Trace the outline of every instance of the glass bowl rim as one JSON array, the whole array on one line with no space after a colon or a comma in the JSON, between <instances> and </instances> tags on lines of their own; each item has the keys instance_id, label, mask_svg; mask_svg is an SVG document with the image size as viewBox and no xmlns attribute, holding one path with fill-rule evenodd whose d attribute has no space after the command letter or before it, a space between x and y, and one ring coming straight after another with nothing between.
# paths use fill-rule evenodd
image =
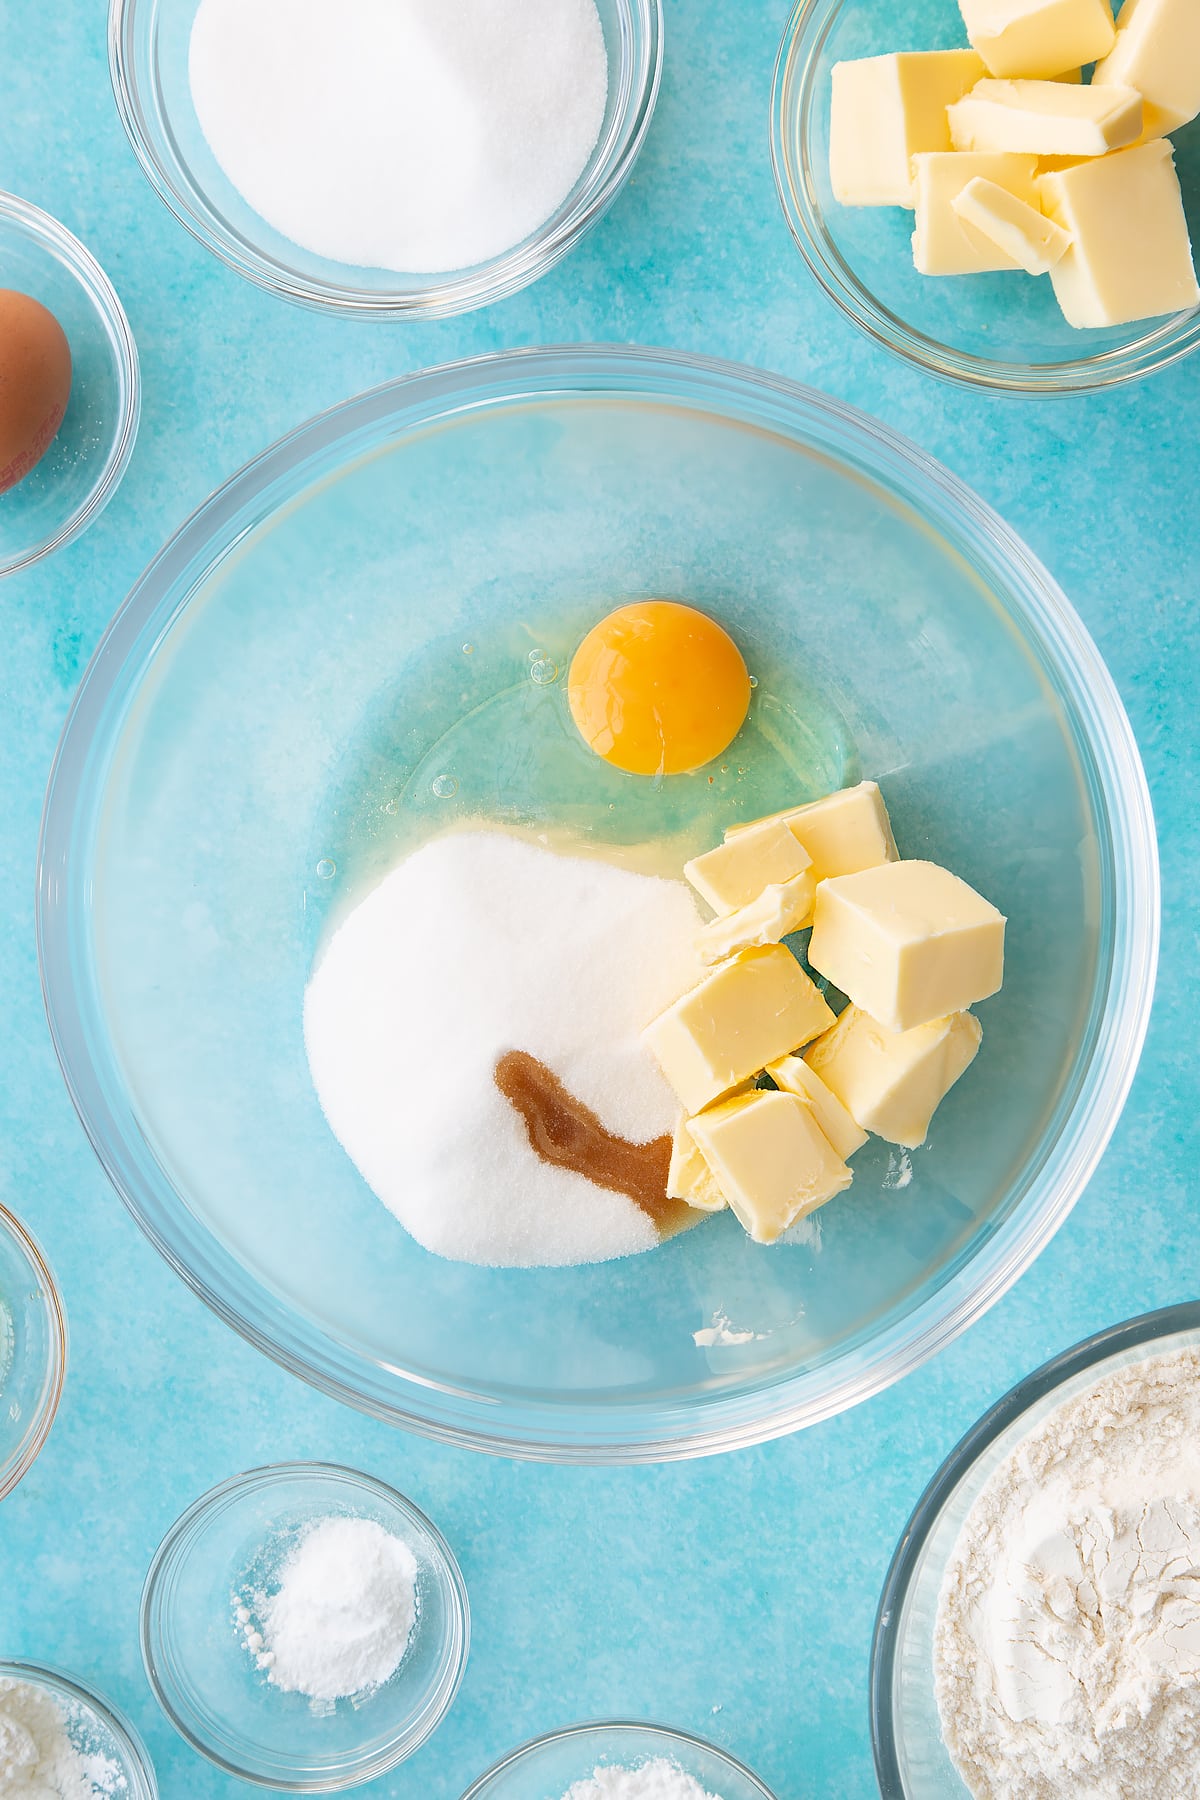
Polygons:
<instances>
[{"instance_id":1,"label":"glass bowl rim","mask_svg":"<svg viewBox=\"0 0 1200 1800\"><path fill-rule=\"evenodd\" d=\"M693 1733L648 1721L617 1719L598 1719L578 1723L542 1733L520 1745L499 1759L469 1786L460 1800L483 1800L491 1784L534 1754L554 1744L602 1732L611 1733L652 1734L662 1737L667 1744L674 1742L715 1756L755 1788L764 1800L776 1800L774 1796L758 1776L728 1750Z\"/></svg>"},{"instance_id":2,"label":"glass bowl rim","mask_svg":"<svg viewBox=\"0 0 1200 1800\"><path fill-rule=\"evenodd\" d=\"M47 540L9 561L0 560L0 580L30 568L80 535L109 503L126 472L136 443L141 411L141 377L138 351L126 313L110 279L86 245L48 212L15 195L0 189L0 227L9 219L38 241L73 277L85 294L104 331L115 364L119 386L119 400L114 441L92 488Z\"/></svg>"},{"instance_id":3,"label":"glass bowl rim","mask_svg":"<svg viewBox=\"0 0 1200 1800\"><path fill-rule=\"evenodd\" d=\"M67 1673L53 1665L20 1659L0 1662L0 1677L27 1682L80 1705L95 1714L112 1734L120 1748L137 1788L129 1800L158 1800L158 1786L154 1767L137 1730L119 1708L81 1678Z\"/></svg>"},{"instance_id":4,"label":"glass bowl rim","mask_svg":"<svg viewBox=\"0 0 1200 1800\"><path fill-rule=\"evenodd\" d=\"M380 1778L410 1758L444 1722L461 1687L470 1654L471 1616L468 1589L456 1556L439 1528L416 1504L389 1484L351 1466L312 1460L296 1460L259 1466L224 1479L196 1498L169 1527L153 1555L144 1580L139 1607L139 1642L148 1683L166 1718L185 1741L215 1767L254 1785L286 1793L338 1792ZM416 1735L395 1734L367 1763L340 1776L332 1767L316 1779L289 1778L277 1772L267 1776L246 1769L199 1736L181 1717L163 1683L154 1649L161 1635L154 1623L162 1578L177 1555L188 1547L211 1512L243 1493L263 1492L295 1482L326 1479L346 1488L365 1492L397 1513L426 1536L434 1548L431 1563L449 1603L443 1658L433 1702Z\"/></svg>"},{"instance_id":5,"label":"glass bowl rim","mask_svg":"<svg viewBox=\"0 0 1200 1800\"><path fill-rule=\"evenodd\" d=\"M1109 671L1065 594L1012 530L973 491L904 438L855 409L782 377L677 351L597 344L499 352L402 377L318 415L256 458L206 501L157 554L114 617L85 672L67 717L48 782L38 857L37 931L42 989L55 1048L73 1103L109 1178L159 1252L217 1313L258 1347L333 1396L421 1434L502 1455L579 1463L667 1461L761 1442L826 1418L892 1384L976 1320L1028 1267L1081 1194L1113 1132L1134 1074L1149 1020L1160 929L1158 853L1148 787L1129 723ZM192 1231L186 1205L159 1222L162 1192L178 1198L155 1165L151 1179L129 1162L132 1140L113 1122L97 1063L89 1056L82 983L68 976L73 907L78 902L73 819L99 781L91 741L113 727L111 702L135 653L175 612L174 587L185 576L188 595L257 520L256 502L279 507L283 483L311 485L376 444L514 401L561 399L565 394L609 398L638 394L781 434L823 431L823 452L874 483L1004 569L1022 627L1051 660L1082 729L1101 789L1097 799L1114 849L1108 878L1120 893L1120 926L1093 1046L1073 1106L1008 1217L934 1295L874 1336L866 1368L832 1379L828 1369L786 1374L716 1398L601 1404L569 1418L570 1402L486 1395L387 1363L388 1378L407 1382L403 1396L371 1386L379 1371L322 1334L316 1352L309 1322L272 1299L206 1231L181 1250L180 1237Z\"/></svg>"},{"instance_id":6,"label":"glass bowl rim","mask_svg":"<svg viewBox=\"0 0 1200 1800\"><path fill-rule=\"evenodd\" d=\"M556 266L612 205L627 181L642 150L660 91L665 41L664 0L625 0L644 42L640 66L620 65L630 79L628 102L618 119L625 141L595 192L582 205L578 202L553 226L548 220L519 245L463 270L448 272L424 288L405 288L399 271L395 287L372 290L303 275L248 241L236 238L193 205L168 158L161 156L136 74L140 23L160 0L109 0L108 56L111 84L122 125L145 176L173 216L201 245L235 273L280 298L327 314L379 319L430 319L457 316L514 295ZM597 166L598 144L589 157L587 170Z\"/></svg>"},{"instance_id":7,"label":"glass bowl rim","mask_svg":"<svg viewBox=\"0 0 1200 1800\"><path fill-rule=\"evenodd\" d=\"M0 1202L0 1232L9 1237L29 1263L38 1280L43 1312L48 1324L49 1359L45 1396L30 1427L23 1436L18 1449L6 1464L0 1464L0 1501L12 1492L37 1460L49 1436L64 1389L68 1358L68 1329L65 1309L55 1277L38 1243L31 1233L4 1204Z\"/></svg>"},{"instance_id":8,"label":"glass bowl rim","mask_svg":"<svg viewBox=\"0 0 1200 1800\"><path fill-rule=\"evenodd\" d=\"M1120 348L1039 365L977 356L928 336L883 306L851 270L828 239L819 208L809 192L806 169L799 166L793 148L795 122L806 118L812 105L820 51L832 27L851 0L795 0L776 58L771 97L771 160L779 202L797 249L825 294L857 328L901 360L942 380L971 389L1044 399L1104 390L1149 377L1190 354L1200 343L1200 306L1173 319Z\"/></svg>"},{"instance_id":9,"label":"glass bowl rim","mask_svg":"<svg viewBox=\"0 0 1200 1800\"><path fill-rule=\"evenodd\" d=\"M905 1527L890 1564L876 1614L870 1667L870 1711L873 1751L881 1800L910 1800L897 1757L892 1696L899 1623L924 1546L953 1493L999 1437L1063 1385L1123 1352L1152 1346L1183 1331L1200 1331L1200 1302L1183 1302L1156 1309L1101 1329L1054 1356L1023 1377L986 1411L949 1452L922 1494Z\"/></svg>"}]
</instances>

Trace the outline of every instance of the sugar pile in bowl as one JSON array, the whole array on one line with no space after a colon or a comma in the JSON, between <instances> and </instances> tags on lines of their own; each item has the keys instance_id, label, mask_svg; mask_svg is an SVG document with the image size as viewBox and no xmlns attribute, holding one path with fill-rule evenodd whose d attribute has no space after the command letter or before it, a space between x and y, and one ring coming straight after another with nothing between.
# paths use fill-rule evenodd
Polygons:
<instances>
[{"instance_id":1,"label":"sugar pile in bowl","mask_svg":"<svg viewBox=\"0 0 1200 1800\"><path fill-rule=\"evenodd\" d=\"M73 1717L55 1696L40 1686L7 1677L0 1679L0 1794L11 1800L119 1800L128 1794L128 1782L118 1764L99 1751L80 1746L87 1730L79 1728L85 1719L81 1708Z\"/></svg>"},{"instance_id":2,"label":"sugar pile in bowl","mask_svg":"<svg viewBox=\"0 0 1200 1800\"><path fill-rule=\"evenodd\" d=\"M592 1776L574 1784L562 1800L720 1800L719 1796L709 1794L697 1780L666 1758L656 1758L633 1767L603 1766L597 1768Z\"/></svg>"},{"instance_id":3,"label":"sugar pile in bowl","mask_svg":"<svg viewBox=\"0 0 1200 1800\"><path fill-rule=\"evenodd\" d=\"M190 83L199 124L219 165L246 202L279 233L319 256L350 265L425 274L461 270L510 251L554 215L584 171L602 129L608 95L608 53L594 0L350 0L201 0L190 37Z\"/></svg>"}]
</instances>

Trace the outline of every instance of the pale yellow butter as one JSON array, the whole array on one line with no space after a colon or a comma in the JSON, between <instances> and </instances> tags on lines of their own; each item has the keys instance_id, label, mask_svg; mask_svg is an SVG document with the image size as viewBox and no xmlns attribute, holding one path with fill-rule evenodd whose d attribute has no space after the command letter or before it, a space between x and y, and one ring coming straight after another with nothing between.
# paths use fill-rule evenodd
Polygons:
<instances>
[{"instance_id":1,"label":"pale yellow butter","mask_svg":"<svg viewBox=\"0 0 1200 1800\"><path fill-rule=\"evenodd\" d=\"M813 914L816 886L810 871L806 870L789 882L767 886L756 900L723 917L714 920L699 931L695 940L696 949L704 963L717 963L745 948L777 943L784 937L810 924Z\"/></svg>"},{"instance_id":2,"label":"pale yellow butter","mask_svg":"<svg viewBox=\"0 0 1200 1800\"><path fill-rule=\"evenodd\" d=\"M1038 183L1044 212L1072 237L1071 247L1050 272L1057 298L1069 324L1081 328L1113 326L1180 312L1200 304L1187 224L1171 144L1165 140L1158 141L1043 175Z\"/></svg>"},{"instance_id":3,"label":"pale yellow butter","mask_svg":"<svg viewBox=\"0 0 1200 1800\"><path fill-rule=\"evenodd\" d=\"M834 1016L818 989L785 946L775 945L743 951L719 967L648 1026L642 1035L689 1116L697 1113L789 1051L807 1043L829 1027Z\"/></svg>"},{"instance_id":4,"label":"pale yellow butter","mask_svg":"<svg viewBox=\"0 0 1200 1800\"><path fill-rule=\"evenodd\" d=\"M911 205L911 159L916 152L950 149L946 109L987 72L980 58L973 51L955 50L891 54L834 65L832 73L832 106L830 130L830 176L835 199L846 205Z\"/></svg>"},{"instance_id":5,"label":"pale yellow butter","mask_svg":"<svg viewBox=\"0 0 1200 1800\"><path fill-rule=\"evenodd\" d=\"M934 1020L901 1033L892 1033L854 1005L843 1013L835 1027L807 1049L804 1058L861 1126L898 1145L914 1149L925 1141L934 1111L977 1054L983 1033L977 1019L969 1011Z\"/></svg>"},{"instance_id":6,"label":"pale yellow butter","mask_svg":"<svg viewBox=\"0 0 1200 1800\"><path fill-rule=\"evenodd\" d=\"M900 1032L964 1009L1000 990L1003 977L1005 918L994 906L953 873L927 861L900 861L818 885L814 926L808 952L810 964L889 1031Z\"/></svg>"},{"instance_id":7,"label":"pale yellow butter","mask_svg":"<svg viewBox=\"0 0 1200 1800\"><path fill-rule=\"evenodd\" d=\"M1143 131L1143 101L1137 90L1129 86L1071 86L1055 80L984 80L948 111L953 148L962 151L1002 151L1047 156L1094 157L1133 143Z\"/></svg>"},{"instance_id":8,"label":"pale yellow butter","mask_svg":"<svg viewBox=\"0 0 1200 1800\"><path fill-rule=\"evenodd\" d=\"M1093 75L1093 86L1116 83L1135 87L1157 110L1169 133L1200 114L1200 0L1126 0L1118 15L1116 40L1111 52L1098 63Z\"/></svg>"},{"instance_id":9,"label":"pale yellow butter","mask_svg":"<svg viewBox=\"0 0 1200 1800\"><path fill-rule=\"evenodd\" d=\"M968 224L988 237L1030 274L1036 276L1048 273L1067 251L1071 241L1069 235L1039 211L1014 195L990 182L976 178L953 201L955 212Z\"/></svg>"},{"instance_id":10,"label":"pale yellow butter","mask_svg":"<svg viewBox=\"0 0 1200 1800\"><path fill-rule=\"evenodd\" d=\"M666 1190L667 1197L682 1201L701 1211L716 1212L726 1209L727 1201L691 1133L686 1118L680 1118L675 1129Z\"/></svg>"},{"instance_id":11,"label":"pale yellow butter","mask_svg":"<svg viewBox=\"0 0 1200 1800\"><path fill-rule=\"evenodd\" d=\"M1110 0L958 0L970 41L994 76L1050 78L1103 57L1112 49L1115 35Z\"/></svg>"},{"instance_id":12,"label":"pale yellow butter","mask_svg":"<svg viewBox=\"0 0 1200 1800\"><path fill-rule=\"evenodd\" d=\"M813 1068L801 1056L789 1056L769 1065L767 1072L779 1088L804 1100L811 1108L818 1124L837 1155L846 1163L867 1140L868 1133L860 1126Z\"/></svg>"},{"instance_id":13,"label":"pale yellow butter","mask_svg":"<svg viewBox=\"0 0 1200 1800\"><path fill-rule=\"evenodd\" d=\"M786 810L756 824L784 822L810 858L811 873L816 882L897 859L897 850L888 813L877 783L865 780L854 787L840 790L815 802ZM734 825L724 833L729 844L757 825Z\"/></svg>"},{"instance_id":14,"label":"pale yellow butter","mask_svg":"<svg viewBox=\"0 0 1200 1800\"><path fill-rule=\"evenodd\" d=\"M792 1225L850 1186L853 1176L824 1135L811 1108L793 1093L756 1091L715 1106L689 1122L689 1128L736 1216L754 1241L772 1244Z\"/></svg>"},{"instance_id":15,"label":"pale yellow butter","mask_svg":"<svg viewBox=\"0 0 1200 1800\"><path fill-rule=\"evenodd\" d=\"M810 858L780 817L761 820L737 835L737 840L729 840L683 865L685 877L720 919L757 900L766 887L790 882L810 869Z\"/></svg>"},{"instance_id":16,"label":"pale yellow butter","mask_svg":"<svg viewBox=\"0 0 1200 1800\"><path fill-rule=\"evenodd\" d=\"M981 177L1009 191L1035 209L1038 205L1035 157L1011 153L955 152L917 156L914 160L916 225L913 240L914 263L921 274L946 276L1020 268L1018 261L957 214L955 202L967 184Z\"/></svg>"}]
</instances>

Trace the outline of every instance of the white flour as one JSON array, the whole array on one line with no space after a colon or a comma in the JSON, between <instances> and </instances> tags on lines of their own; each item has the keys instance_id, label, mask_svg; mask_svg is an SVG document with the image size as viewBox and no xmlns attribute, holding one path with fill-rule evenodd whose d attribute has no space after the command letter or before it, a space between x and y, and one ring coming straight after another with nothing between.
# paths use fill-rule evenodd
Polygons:
<instances>
[{"instance_id":1,"label":"white flour","mask_svg":"<svg viewBox=\"0 0 1200 1800\"><path fill-rule=\"evenodd\" d=\"M275 229L312 252L347 264L424 273L461 269L507 251L543 224L567 198L597 143L606 108L609 71L603 31L594 0L293 0L201 0L192 29L189 78L198 120L217 161L244 199Z\"/></svg>"},{"instance_id":2,"label":"white flour","mask_svg":"<svg viewBox=\"0 0 1200 1800\"><path fill-rule=\"evenodd\" d=\"M406 1653L417 1617L417 1562L407 1545L372 1519L330 1516L311 1526L284 1562L275 1591L249 1596L250 1604L237 1604L235 1615L246 1646L274 1686L325 1702L374 1690L390 1679Z\"/></svg>"},{"instance_id":3,"label":"white flour","mask_svg":"<svg viewBox=\"0 0 1200 1800\"><path fill-rule=\"evenodd\" d=\"M692 945L698 916L687 886L590 859L567 856L498 831L460 831L428 842L388 875L345 919L320 959L305 998L305 1041L316 1090L329 1123L368 1183L418 1242L442 1256L484 1265L547 1266L602 1260L655 1247L659 1233L632 1200L538 1157L519 1113L495 1085L496 1058L513 1049L537 1057L612 1130L633 1143L646 1143L672 1131L679 1107L640 1037L641 1028L701 977Z\"/></svg>"},{"instance_id":4,"label":"white flour","mask_svg":"<svg viewBox=\"0 0 1200 1800\"><path fill-rule=\"evenodd\" d=\"M979 1800L1193 1800L1200 1792L1200 1351L1187 1349L1122 1369L1050 1414L998 1468L963 1525L941 1595L935 1642L935 1680L945 1741L968 1787Z\"/></svg>"},{"instance_id":5,"label":"white flour","mask_svg":"<svg viewBox=\"0 0 1200 1800\"><path fill-rule=\"evenodd\" d=\"M5 1800L117 1800L128 1793L128 1784L118 1764L98 1750L87 1746L87 1729L68 1730L73 1721L51 1693L35 1685L7 1677L0 1680L0 1795Z\"/></svg>"},{"instance_id":6,"label":"white flour","mask_svg":"<svg viewBox=\"0 0 1200 1800\"><path fill-rule=\"evenodd\" d=\"M694 1778L666 1759L657 1758L632 1768L613 1766L598 1767L591 1776L573 1785L562 1800L720 1800L719 1796L710 1795Z\"/></svg>"}]
</instances>

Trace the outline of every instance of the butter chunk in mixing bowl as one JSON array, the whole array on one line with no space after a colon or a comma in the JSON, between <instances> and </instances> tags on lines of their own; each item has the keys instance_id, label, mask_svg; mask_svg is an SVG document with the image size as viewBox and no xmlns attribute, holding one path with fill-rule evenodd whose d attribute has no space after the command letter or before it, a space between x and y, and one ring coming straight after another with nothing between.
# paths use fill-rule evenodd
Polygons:
<instances>
[{"instance_id":1,"label":"butter chunk in mixing bowl","mask_svg":"<svg viewBox=\"0 0 1200 1800\"><path fill-rule=\"evenodd\" d=\"M1003 982L1005 917L988 901L953 873L927 861L901 861L821 883L817 890L814 928L808 952L811 965L890 1031L900 1032L964 1009L998 991Z\"/></svg>"},{"instance_id":2,"label":"butter chunk in mixing bowl","mask_svg":"<svg viewBox=\"0 0 1200 1800\"><path fill-rule=\"evenodd\" d=\"M1053 80L989 80L983 80L967 95L948 109L953 148L962 151L998 151L1046 156L1093 157L1133 144L1143 132L1143 99L1133 87L1113 85L1105 87L1073 85Z\"/></svg>"},{"instance_id":3,"label":"butter chunk in mixing bowl","mask_svg":"<svg viewBox=\"0 0 1200 1800\"><path fill-rule=\"evenodd\" d=\"M757 823L732 825L724 834L728 845L759 826L782 820L810 858L812 878L817 882L897 859L898 854L888 812L878 785L868 779L851 788L842 789L814 802L791 808Z\"/></svg>"},{"instance_id":4,"label":"butter chunk in mixing bowl","mask_svg":"<svg viewBox=\"0 0 1200 1800\"><path fill-rule=\"evenodd\" d=\"M696 1114L781 1056L815 1038L835 1021L820 991L785 946L775 945L747 950L722 965L658 1017L644 1030L643 1037L688 1114Z\"/></svg>"},{"instance_id":5,"label":"butter chunk in mixing bowl","mask_svg":"<svg viewBox=\"0 0 1200 1800\"><path fill-rule=\"evenodd\" d=\"M1104 86L1116 83L1135 87L1160 116L1164 131L1173 131L1200 114L1200 4L1195 0L1127 0L1118 15L1116 41L1110 53L1095 66L1093 86Z\"/></svg>"},{"instance_id":6,"label":"butter chunk in mixing bowl","mask_svg":"<svg viewBox=\"0 0 1200 1800\"><path fill-rule=\"evenodd\" d=\"M853 1005L842 1014L834 1028L806 1050L806 1061L861 1126L898 1145L914 1149L924 1143L934 1111L977 1055L983 1033L977 1019L967 1011L933 1021L902 1033L891 1033Z\"/></svg>"},{"instance_id":7,"label":"butter chunk in mixing bowl","mask_svg":"<svg viewBox=\"0 0 1200 1800\"><path fill-rule=\"evenodd\" d=\"M1012 193L1032 207L1039 207L1036 182L1037 160L1034 156L995 152L952 152L917 156L914 160L916 221L913 242L914 263L921 274L938 276L981 273L1018 268L1018 262L996 243L970 225L957 211L956 202L969 183L983 178Z\"/></svg>"},{"instance_id":8,"label":"butter chunk in mixing bowl","mask_svg":"<svg viewBox=\"0 0 1200 1800\"><path fill-rule=\"evenodd\" d=\"M703 1154L731 1208L751 1238L760 1243L774 1243L788 1227L852 1185L852 1173L830 1145L807 1102L788 1092L758 1090L733 1098L689 1121L688 1128Z\"/></svg>"}]
</instances>

